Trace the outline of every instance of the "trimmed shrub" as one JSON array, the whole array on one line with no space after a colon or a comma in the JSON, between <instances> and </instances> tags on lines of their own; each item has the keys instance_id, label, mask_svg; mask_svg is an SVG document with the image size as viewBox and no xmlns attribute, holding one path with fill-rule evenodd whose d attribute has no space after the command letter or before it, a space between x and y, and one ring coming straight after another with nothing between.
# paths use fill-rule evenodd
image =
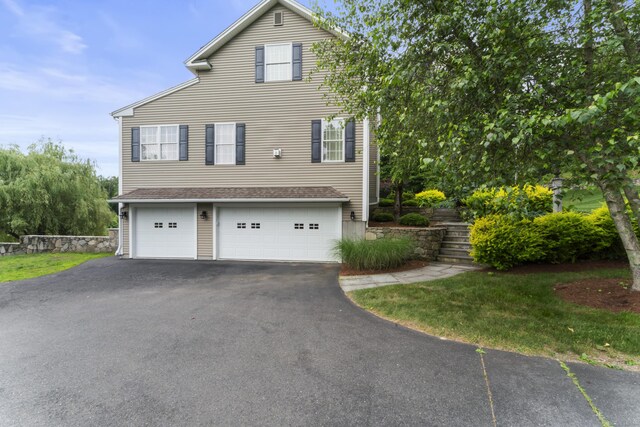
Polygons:
<instances>
[{"instance_id":1,"label":"trimmed shrub","mask_svg":"<svg viewBox=\"0 0 640 427\"><path fill-rule=\"evenodd\" d=\"M591 254L600 252L605 248L611 245L612 241L607 241L604 230L597 227L582 214L574 212L567 212L563 213L554 213L535 218L533 222L534 231L543 239L545 244L544 248L545 254L543 260L553 263L572 262Z\"/></svg>"},{"instance_id":2,"label":"trimmed shrub","mask_svg":"<svg viewBox=\"0 0 640 427\"><path fill-rule=\"evenodd\" d=\"M429 224L429 220L424 216L420 214L416 213L409 213L399 218L399 224L407 226L426 226Z\"/></svg>"},{"instance_id":3,"label":"trimmed shrub","mask_svg":"<svg viewBox=\"0 0 640 427\"><path fill-rule=\"evenodd\" d=\"M517 186L513 187L479 189L462 201L466 207L465 219L470 220L494 214L501 214L513 216L518 219L529 218L529 219L552 212L552 208L553 192L549 189L539 185L533 186L528 184L521 187Z\"/></svg>"},{"instance_id":4,"label":"trimmed shrub","mask_svg":"<svg viewBox=\"0 0 640 427\"><path fill-rule=\"evenodd\" d=\"M483 218L479 218L471 228L470 235L470 241L472 245L471 255L476 262L490 265L500 270L506 270L516 265L541 259L545 256L544 242L540 235L532 229L530 220L517 220L505 215L490 215Z\"/></svg>"},{"instance_id":5,"label":"trimmed shrub","mask_svg":"<svg viewBox=\"0 0 640 427\"><path fill-rule=\"evenodd\" d=\"M344 239L337 241L334 247L334 253L345 264L351 268L359 270L381 270L394 268L400 266L410 259L415 249L415 244L411 239L405 238L397 239L358 240Z\"/></svg>"},{"instance_id":6,"label":"trimmed shrub","mask_svg":"<svg viewBox=\"0 0 640 427\"><path fill-rule=\"evenodd\" d=\"M381 207L390 207L394 206L394 201L393 199L385 198L381 198L379 201L378 206Z\"/></svg>"},{"instance_id":7,"label":"trimmed shrub","mask_svg":"<svg viewBox=\"0 0 640 427\"><path fill-rule=\"evenodd\" d=\"M371 219L376 222L392 222L394 219L394 215L390 213L377 210L373 212Z\"/></svg>"},{"instance_id":8,"label":"trimmed shrub","mask_svg":"<svg viewBox=\"0 0 640 427\"><path fill-rule=\"evenodd\" d=\"M436 189L432 189L430 190L426 190L416 194L415 198L418 202L420 207L433 207L445 201L446 197L444 193Z\"/></svg>"},{"instance_id":9,"label":"trimmed shrub","mask_svg":"<svg viewBox=\"0 0 640 427\"><path fill-rule=\"evenodd\" d=\"M415 199L410 199L412 200L407 200L403 201L402 205L404 206L411 207L415 207L419 206L419 202Z\"/></svg>"},{"instance_id":10,"label":"trimmed shrub","mask_svg":"<svg viewBox=\"0 0 640 427\"><path fill-rule=\"evenodd\" d=\"M507 215L491 215L478 219L471 228L472 255L477 262L491 265L499 269L506 269L522 263L541 261L556 263L574 261L583 258L623 258L624 252L620 240L608 210L606 207L595 210L589 215L574 212L552 213L532 219L520 219Z\"/></svg>"}]
</instances>

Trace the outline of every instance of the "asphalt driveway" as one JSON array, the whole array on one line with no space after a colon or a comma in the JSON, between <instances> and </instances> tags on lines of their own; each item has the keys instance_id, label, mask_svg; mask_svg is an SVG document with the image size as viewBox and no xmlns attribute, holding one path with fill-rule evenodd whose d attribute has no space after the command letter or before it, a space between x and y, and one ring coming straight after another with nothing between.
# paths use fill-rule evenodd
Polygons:
<instances>
[{"instance_id":1,"label":"asphalt driveway","mask_svg":"<svg viewBox=\"0 0 640 427\"><path fill-rule=\"evenodd\" d=\"M488 425L519 425L597 426L601 424L588 403L556 361L495 351L479 354L474 347L419 334L376 318L350 304L337 285L337 265L167 261L124 261L104 257L68 271L43 278L0 285L0 425ZM640 425L640 375L572 364L571 368L606 419L618 425Z\"/></svg>"}]
</instances>

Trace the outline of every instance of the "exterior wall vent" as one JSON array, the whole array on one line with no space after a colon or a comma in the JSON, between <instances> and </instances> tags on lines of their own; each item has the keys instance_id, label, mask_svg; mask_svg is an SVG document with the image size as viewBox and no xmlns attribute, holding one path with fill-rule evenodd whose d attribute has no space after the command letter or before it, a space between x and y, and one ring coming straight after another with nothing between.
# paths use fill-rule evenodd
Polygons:
<instances>
[{"instance_id":1,"label":"exterior wall vent","mask_svg":"<svg viewBox=\"0 0 640 427\"><path fill-rule=\"evenodd\" d=\"M284 13L281 11L277 11L279 12L274 12L274 26L282 26L284 22Z\"/></svg>"}]
</instances>

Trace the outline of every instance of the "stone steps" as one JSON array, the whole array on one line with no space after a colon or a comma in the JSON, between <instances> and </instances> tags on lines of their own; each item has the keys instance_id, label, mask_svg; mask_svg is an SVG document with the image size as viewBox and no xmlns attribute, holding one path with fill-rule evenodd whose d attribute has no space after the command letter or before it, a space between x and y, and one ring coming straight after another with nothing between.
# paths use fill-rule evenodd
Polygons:
<instances>
[{"instance_id":1,"label":"stone steps","mask_svg":"<svg viewBox=\"0 0 640 427\"><path fill-rule=\"evenodd\" d=\"M447 231L441 245L437 260L441 262L464 265L473 265L473 259L469 254L471 250L471 245L469 241L469 224L458 221L452 222L444 222L439 225L446 226Z\"/></svg>"}]
</instances>

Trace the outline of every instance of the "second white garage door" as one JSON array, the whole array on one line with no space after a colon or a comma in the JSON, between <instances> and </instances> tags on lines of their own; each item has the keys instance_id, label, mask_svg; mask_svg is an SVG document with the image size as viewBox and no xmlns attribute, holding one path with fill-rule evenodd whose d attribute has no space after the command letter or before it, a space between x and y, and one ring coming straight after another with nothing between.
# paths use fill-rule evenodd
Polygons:
<instances>
[{"instance_id":1,"label":"second white garage door","mask_svg":"<svg viewBox=\"0 0 640 427\"><path fill-rule=\"evenodd\" d=\"M274 207L240 208L220 208L219 215L218 242L218 259L257 260L308 261L335 261L332 251L335 241L341 238L342 221L340 207L278 208Z\"/></svg>"}]
</instances>

